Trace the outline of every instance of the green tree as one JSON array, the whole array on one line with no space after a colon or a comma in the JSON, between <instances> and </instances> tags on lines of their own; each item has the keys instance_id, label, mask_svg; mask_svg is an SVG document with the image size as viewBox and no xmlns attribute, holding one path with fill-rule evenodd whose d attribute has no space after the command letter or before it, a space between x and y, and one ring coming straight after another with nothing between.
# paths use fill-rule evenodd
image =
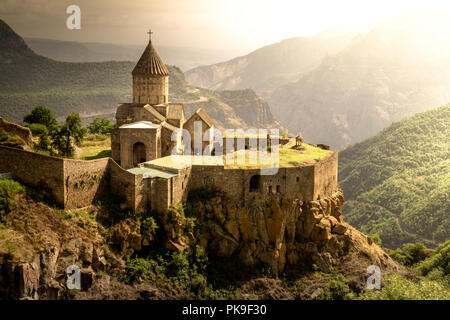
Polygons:
<instances>
[{"instance_id":1,"label":"green tree","mask_svg":"<svg viewBox=\"0 0 450 320\"><path fill-rule=\"evenodd\" d=\"M41 124L49 128L54 126L58 123L57 122L51 110L44 106L36 106L31 112L31 113L24 116L24 122L30 124Z\"/></svg>"},{"instance_id":2,"label":"green tree","mask_svg":"<svg viewBox=\"0 0 450 320\"><path fill-rule=\"evenodd\" d=\"M403 245L402 249L398 249L390 253L391 257L395 260L401 263L406 266L412 266L417 263L424 260L427 256L427 249L424 244L420 243L414 244L411 243Z\"/></svg>"},{"instance_id":3,"label":"green tree","mask_svg":"<svg viewBox=\"0 0 450 320\"><path fill-rule=\"evenodd\" d=\"M99 117L98 117L94 119L94 120L88 127L89 133L94 134L109 134L115 126L115 125L111 123L111 121L105 118Z\"/></svg>"},{"instance_id":4,"label":"green tree","mask_svg":"<svg viewBox=\"0 0 450 320\"><path fill-rule=\"evenodd\" d=\"M72 113L66 118L66 122L51 132L53 142L52 143L53 147L58 151L58 155L64 157L73 157L74 153L74 144L80 147L87 130L81 127L81 119L79 114Z\"/></svg>"}]
</instances>

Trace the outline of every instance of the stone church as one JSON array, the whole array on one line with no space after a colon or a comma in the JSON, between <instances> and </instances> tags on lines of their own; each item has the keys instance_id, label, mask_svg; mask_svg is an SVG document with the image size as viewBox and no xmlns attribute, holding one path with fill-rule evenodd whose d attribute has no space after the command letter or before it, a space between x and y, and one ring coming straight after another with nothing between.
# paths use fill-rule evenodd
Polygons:
<instances>
[{"instance_id":1,"label":"stone church","mask_svg":"<svg viewBox=\"0 0 450 320\"><path fill-rule=\"evenodd\" d=\"M183 103L169 103L169 71L156 51L150 38L147 46L132 72L133 84L133 103L119 103L116 113L116 120L117 126L111 134L111 142L112 158L125 169L136 167L140 163L171 155L172 151L181 140L181 131L176 138L172 138L173 133L185 128L194 138L194 122L200 121L202 126L202 134L209 129L213 128L214 123L204 110L198 109L189 119L185 120ZM198 154L200 150L191 150L191 154Z\"/></svg>"}]
</instances>

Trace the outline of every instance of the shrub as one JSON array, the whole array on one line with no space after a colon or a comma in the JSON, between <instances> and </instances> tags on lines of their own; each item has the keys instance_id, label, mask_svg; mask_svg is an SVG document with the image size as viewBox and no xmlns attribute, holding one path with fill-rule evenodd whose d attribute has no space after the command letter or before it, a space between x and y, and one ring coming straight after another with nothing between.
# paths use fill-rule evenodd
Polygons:
<instances>
[{"instance_id":1,"label":"shrub","mask_svg":"<svg viewBox=\"0 0 450 320\"><path fill-rule=\"evenodd\" d=\"M410 243L405 245L400 249L398 249L390 253L391 257L395 260L406 266L411 266L423 260L427 257L426 248L424 244L420 243L414 244Z\"/></svg>"},{"instance_id":2,"label":"shrub","mask_svg":"<svg viewBox=\"0 0 450 320\"><path fill-rule=\"evenodd\" d=\"M187 217L185 221L186 221L185 224L184 228L185 232L190 233L194 233L195 228L197 223L197 218L192 216L193 217Z\"/></svg>"},{"instance_id":3,"label":"shrub","mask_svg":"<svg viewBox=\"0 0 450 320\"><path fill-rule=\"evenodd\" d=\"M13 209L15 205L14 200L14 196L21 193L25 193L25 187L16 181L9 179L0 179L0 222L5 222L5 215L9 213Z\"/></svg>"},{"instance_id":4,"label":"shrub","mask_svg":"<svg viewBox=\"0 0 450 320\"><path fill-rule=\"evenodd\" d=\"M10 146L22 146L26 144L24 140L18 136L5 131L0 131L0 143L1 145Z\"/></svg>"},{"instance_id":5,"label":"shrub","mask_svg":"<svg viewBox=\"0 0 450 320\"><path fill-rule=\"evenodd\" d=\"M322 290L318 298L320 300L345 300L351 298L350 289L348 283L349 281L342 275L338 273L337 277L329 280L322 289Z\"/></svg>"},{"instance_id":6,"label":"shrub","mask_svg":"<svg viewBox=\"0 0 450 320\"><path fill-rule=\"evenodd\" d=\"M449 240L439 246L429 257L417 265L417 269L425 276L434 270L440 270L444 276L450 275L450 240Z\"/></svg>"},{"instance_id":7,"label":"shrub","mask_svg":"<svg viewBox=\"0 0 450 320\"><path fill-rule=\"evenodd\" d=\"M148 217L147 217L142 220L141 221L141 228L145 230L154 230L158 229L158 226L154 217L150 216Z\"/></svg>"},{"instance_id":8,"label":"shrub","mask_svg":"<svg viewBox=\"0 0 450 320\"><path fill-rule=\"evenodd\" d=\"M376 234L371 234L370 237L372 238L373 242L379 246L383 245L382 244L381 238L380 238L379 234L375 233Z\"/></svg>"},{"instance_id":9,"label":"shrub","mask_svg":"<svg viewBox=\"0 0 450 320\"><path fill-rule=\"evenodd\" d=\"M47 128L44 124L37 123L33 123L28 126L34 136L48 135L49 130Z\"/></svg>"},{"instance_id":10,"label":"shrub","mask_svg":"<svg viewBox=\"0 0 450 320\"><path fill-rule=\"evenodd\" d=\"M164 275L166 271L164 264L159 261L151 259L135 258L128 261L127 264L126 269L124 274L119 277L124 282L128 284L132 284L138 281L145 280L155 280L159 276Z\"/></svg>"},{"instance_id":11,"label":"shrub","mask_svg":"<svg viewBox=\"0 0 450 320\"><path fill-rule=\"evenodd\" d=\"M450 290L446 289L443 285L435 281L425 280L420 281L408 280L399 275L395 274L385 278L385 285L380 291L372 290L366 290L360 297L360 299L367 300L450 300Z\"/></svg>"}]
</instances>

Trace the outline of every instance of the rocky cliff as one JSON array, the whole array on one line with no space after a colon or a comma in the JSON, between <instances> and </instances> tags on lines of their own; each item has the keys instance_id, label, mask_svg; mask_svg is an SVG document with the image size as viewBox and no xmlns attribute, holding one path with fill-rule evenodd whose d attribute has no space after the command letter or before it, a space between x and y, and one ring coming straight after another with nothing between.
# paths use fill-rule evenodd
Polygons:
<instances>
[{"instance_id":1,"label":"rocky cliff","mask_svg":"<svg viewBox=\"0 0 450 320\"><path fill-rule=\"evenodd\" d=\"M215 197L207 201L197 201L192 204L193 209L200 219L202 227L197 234L200 245L212 254L228 259L234 259L248 267L259 265L267 265L277 274L287 271L311 270L314 263L322 272L329 273L339 266L339 260L353 250L357 252L364 250L370 257L373 264L396 269L395 263L368 237L362 234L343 221L341 210L344 199L342 191L338 191L331 197L315 201L302 202L297 199L292 199L281 197L256 197L248 206L244 207L232 202L223 197Z\"/></svg>"},{"instance_id":2,"label":"rocky cliff","mask_svg":"<svg viewBox=\"0 0 450 320\"><path fill-rule=\"evenodd\" d=\"M341 213L341 207L344 200L342 192L338 191L332 197L308 202L285 198L255 198L251 204L244 207L227 199L226 195L222 194L188 203L186 210L190 210L191 218L187 218L180 209L174 208L157 217L158 227L142 217L126 216L123 209L98 205L84 210L64 211L52 208L40 201L21 194L15 196L13 207L3 211L4 223L0 230L0 297L12 299L164 299L195 298L198 285L189 284L188 288L150 280L140 273L135 284L117 280L130 272L129 259L144 254L149 258L157 259L151 248L164 246L168 252L181 253L200 247L204 249L210 259L224 262L222 273L235 273L239 269L240 277L235 294L242 298L255 297L248 294L256 288L267 287L259 298L296 298L275 278L282 273L307 275L314 270L329 274L342 273L361 289L365 285L366 269L370 264L378 265L385 274L402 271L400 267L379 247L373 241L344 222ZM71 291L66 288L67 266L76 265L81 268L81 291ZM257 278L257 271L262 266L271 270L275 279ZM193 216L197 222L195 228L186 228Z\"/></svg>"}]
</instances>

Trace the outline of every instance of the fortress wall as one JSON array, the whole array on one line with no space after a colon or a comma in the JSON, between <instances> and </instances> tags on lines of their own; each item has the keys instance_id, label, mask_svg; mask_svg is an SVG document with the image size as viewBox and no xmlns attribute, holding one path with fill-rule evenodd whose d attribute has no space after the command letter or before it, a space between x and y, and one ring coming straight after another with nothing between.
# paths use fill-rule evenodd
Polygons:
<instances>
[{"instance_id":1,"label":"fortress wall","mask_svg":"<svg viewBox=\"0 0 450 320\"><path fill-rule=\"evenodd\" d=\"M127 204L133 211L136 207L136 186L138 182L136 178L140 176L140 179L142 179L142 175L136 175L125 170L117 164L114 160L110 159L109 163L110 173L110 192L115 195L124 198Z\"/></svg>"},{"instance_id":2,"label":"fortress wall","mask_svg":"<svg viewBox=\"0 0 450 320\"><path fill-rule=\"evenodd\" d=\"M243 201L244 196L244 183L245 178L242 170L238 169L225 169L221 166L193 166L189 184L189 190L196 189L207 186L214 186L219 189L225 191L229 197Z\"/></svg>"},{"instance_id":3,"label":"fortress wall","mask_svg":"<svg viewBox=\"0 0 450 320\"><path fill-rule=\"evenodd\" d=\"M132 205L132 208L135 213L141 213L146 211L148 207L149 203L150 191L150 179L143 179L143 175L135 175L134 188L134 197Z\"/></svg>"},{"instance_id":4,"label":"fortress wall","mask_svg":"<svg viewBox=\"0 0 450 320\"><path fill-rule=\"evenodd\" d=\"M334 194L338 189L337 175L338 171L338 154L335 150L330 157L319 162L314 165L314 199L328 197Z\"/></svg>"},{"instance_id":5,"label":"fortress wall","mask_svg":"<svg viewBox=\"0 0 450 320\"><path fill-rule=\"evenodd\" d=\"M189 189L195 189L206 186L212 185L226 192L229 197L236 200L244 202L256 196L255 192L250 192L250 181L253 176L260 176L260 180L259 195L266 195L270 192L274 195L282 195L291 198L296 198L306 202L314 199L314 188L315 166L311 165L312 166L280 168L276 174L272 175L261 175L261 169L225 169L219 166L193 166L191 176L189 179Z\"/></svg>"},{"instance_id":6,"label":"fortress wall","mask_svg":"<svg viewBox=\"0 0 450 320\"><path fill-rule=\"evenodd\" d=\"M285 177L286 175L285 184L286 188L285 195L290 198L297 198L303 201L309 201L313 199L314 195L314 166L310 166L298 167L297 169L296 167L281 169Z\"/></svg>"},{"instance_id":7,"label":"fortress wall","mask_svg":"<svg viewBox=\"0 0 450 320\"><path fill-rule=\"evenodd\" d=\"M261 175L261 169L224 169L221 167L193 166L193 174L191 188L197 188L202 186L213 185L226 192L229 197L241 201L245 201L254 196L250 189L250 179L255 175L260 176L260 185L259 194L268 194L270 185L273 194L282 194L286 196L303 200L311 200L313 197L314 166L295 168L280 168L275 175Z\"/></svg>"},{"instance_id":8,"label":"fortress wall","mask_svg":"<svg viewBox=\"0 0 450 320\"><path fill-rule=\"evenodd\" d=\"M163 212L167 211L171 203L171 194L170 190L171 184L171 179L160 178L156 177L157 178L147 179L151 185L149 189L150 189L150 206L151 210L154 210L158 212Z\"/></svg>"},{"instance_id":9,"label":"fortress wall","mask_svg":"<svg viewBox=\"0 0 450 320\"><path fill-rule=\"evenodd\" d=\"M120 129L116 128L112 130L111 135L111 155L112 159L117 162L120 161L120 141L119 130Z\"/></svg>"},{"instance_id":10,"label":"fortress wall","mask_svg":"<svg viewBox=\"0 0 450 320\"><path fill-rule=\"evenodd\" d=\"M48 195L59 205L64 206L65 201L64 178L64 160L59 158L52 157L35 153L3 146L0 146L0 172L4 173L8 172L12 173L13 178L18 180L32 187L39 189L39 191Z\"/></svg>"},{"instance_id":11,"label":"fortress wall","mask_svg":"<svg viewBox=\"0 0 450 320\"><path fill-rule=\"evenodd\" d=\"M186 202L189 190L190 185L191 173L192 168L188 167L181 170L179 172L177 176L172 178L172 203L179 203Z\"/></svg>"},{"instance_id":12,"label":"fortress wall","mask_svg":"<svg viewBox=\"0 0 450 320\"><path fill-rule=\"evenodd\" d=\"M88 161L80 160L64 159L64 170L65 208L70 209L84 207L90 205L108 192L109 186L109 169L108 171L109 158Z\"/></svg>"}]
</instances>

